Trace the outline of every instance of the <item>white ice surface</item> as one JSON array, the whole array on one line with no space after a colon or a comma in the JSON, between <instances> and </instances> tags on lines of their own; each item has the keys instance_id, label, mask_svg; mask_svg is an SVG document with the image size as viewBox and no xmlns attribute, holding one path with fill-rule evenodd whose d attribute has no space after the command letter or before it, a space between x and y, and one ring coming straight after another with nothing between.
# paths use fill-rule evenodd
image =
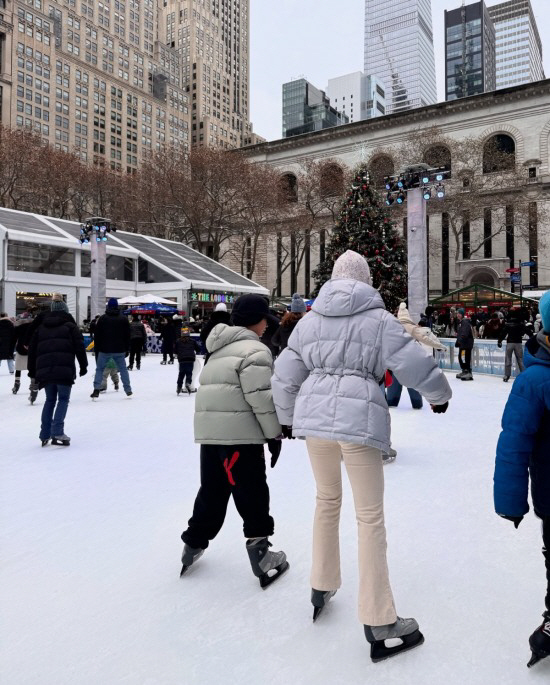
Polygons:
<instances>
[{"instance_id":1,"label":"white ice surface","mask_svg":"<svg viewBox=\"0 0 550 685\"><path fill-rule=\"evenodd\" d=\"M541 620L545 583L539 523L530 514L518 530L492 513L492 471L501 414L510 387L497 378L477 376L472 384L449 378L455 395L447 415L411 410L407 394L392 415L397 461L386 467L386 509L391 577L399 614L418 618L427 642L420 649L374 665L357 616L356 523L346 478L341 526L343 586L316 625L312 625L309 578L314 485L303 441L285 442L279 464L268 473L276 530L273 548L286 550L291 568L285 577L263 592L250 570L239 517L231 503L225 527L192 572L180 580L180 534L191 513L199 477L198 447L193 443L192 420L194 396L175 397L177 366L159 366L159 356L146 356L142 370L132 372L134 397L112 391L91 402L91 375L77 381L65 425L73 444L68 448L39 446L38 433L43 392L35 406L28 405L27 379L17 397L10 393L12 382L4 363L0 368L1 472L0 682L4 685L132 685L289 684L513 685L550 683L550 658L528 671L528 637Z\"/></svg>"}]
</instances>

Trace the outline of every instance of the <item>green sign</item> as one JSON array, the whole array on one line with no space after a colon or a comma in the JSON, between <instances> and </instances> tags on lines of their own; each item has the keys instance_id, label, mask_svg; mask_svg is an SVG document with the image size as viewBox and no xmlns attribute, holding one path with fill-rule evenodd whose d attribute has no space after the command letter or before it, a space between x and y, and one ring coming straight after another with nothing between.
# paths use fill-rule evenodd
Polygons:
<instances>
[{"instance_id":1,"label":"green sign","mask_svg":"<svg viewBox=\"0 0 550 685\"><path fill-rule=\"evenodd\" d=\"M236 296L232 294L209 292L192 291L190 295L190 303L212 303L216 304L220 303L233 304Z\"/></svg>"}]
</instances>

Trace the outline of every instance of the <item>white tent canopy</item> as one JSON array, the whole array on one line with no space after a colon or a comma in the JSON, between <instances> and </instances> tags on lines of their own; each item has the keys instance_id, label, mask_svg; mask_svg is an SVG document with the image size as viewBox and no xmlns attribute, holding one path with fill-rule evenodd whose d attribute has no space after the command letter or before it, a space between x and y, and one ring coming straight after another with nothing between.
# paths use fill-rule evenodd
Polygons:
<instances>
[{"instance_id":1,"label":"white tent canopy","mask_svg":"<svg viewBox=\"0 0 550 685\"><path fill-rule=\"evenodd\" d=\"M173 300L166 299L158 295L154 295L150 293L149 294L141 295L136 298L140 303L145 304L149 304L153 303L160 304L173 305L171 306L177 307L177 303Z\"/></svg>"},{"instance_id":2,"label":"white tent canopy","mask_svg":"<svg viewBox=\"0 0 550 685\"><path fill-rule=\"evenodd\" d=\"M138 297L132 296L128 296L123 298L119 298L118 301L119 305L135 305L142 304L142 300Z\"/></svg>"}]
</instances>

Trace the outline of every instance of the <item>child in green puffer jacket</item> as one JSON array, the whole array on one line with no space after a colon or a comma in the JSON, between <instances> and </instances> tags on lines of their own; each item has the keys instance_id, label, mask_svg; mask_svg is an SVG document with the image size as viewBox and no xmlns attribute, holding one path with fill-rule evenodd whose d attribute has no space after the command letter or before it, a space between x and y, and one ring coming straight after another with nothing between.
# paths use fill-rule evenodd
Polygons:
<instances>
[{"instance_id":1,"label":"child in green puffer jacket","mask_svg":"<svg viewBox=\"0 0 550 685\"><path fill-rule=\"evenodd\" d=\"M107 389L107 384L109 376L110 376L113 383L115 391L119 391L119 376L117 367L115 361L111 356L108 361L103 372L102 381L100 388L100 392L105 392Z\"/></svg>"}]
</instances>

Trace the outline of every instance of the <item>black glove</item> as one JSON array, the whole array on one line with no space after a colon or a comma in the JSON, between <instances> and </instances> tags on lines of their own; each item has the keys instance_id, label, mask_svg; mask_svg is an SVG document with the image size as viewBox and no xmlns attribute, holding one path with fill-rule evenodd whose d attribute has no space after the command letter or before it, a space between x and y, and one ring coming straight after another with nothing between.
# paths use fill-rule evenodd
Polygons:
<instances>
[{"instance_id":1,"label":"black glove","mask_svg":"<svg viewBox=\"0 0 550 685\"><path fill-rule=\"evenodd\" d=\"M441 405L431 405L431 406L433 413L445 413L447 410L449 405L448 401Z\"/></svg>"},{"instance_id":2,"label":"black glove","mask_svg":"<svg viewBox=\"0 0 550 685\"><path fill-rule=\"evenodd\" d=\"M292 432L292 426L282 426L282 434L284 438L289 439L295 439Z\"/></svg>"},{"instance_id":3,"label":"black glove","mask_svg":"<svg viewBox=\"0 0 550 685\"><path fill-rule=\"evenodd\" d=\"M280 454L282 448L282 444L280 439L270 439L267 441L268 449L271 455L271 468L274 468L276 464Z\"/></svg>"},{"instance_id":4,"label":"black glove","mask_svg":"<svg viewBox=\"0 0 550 685\"><path fill-rule=\"evenodd\" d=\"M502 343L500 340L497 344L498 347L501 348L502 348Z\"/></svg>"},{"instance_id":5,"label":"black glove","mask_svg":"<svg viewBox=\"0 0 550 685\"><path fill-rule=\"evenodd\" d=\"M79 376L81 377L87 374L87 367L81 367L79 372Z\"/></svg>"},{"instance_id":6,"label":"black glove","mask_svg":"<svg viewBox=\"0 0 550 685\"><path fill-rule=\"evenodd\" d=\"M524 517L522 516L517 517L513 516L507 516L500 514L498 514L500 517L509 521L513 522L516 529L518 528Z\"/></svg>"}]
</instances>

